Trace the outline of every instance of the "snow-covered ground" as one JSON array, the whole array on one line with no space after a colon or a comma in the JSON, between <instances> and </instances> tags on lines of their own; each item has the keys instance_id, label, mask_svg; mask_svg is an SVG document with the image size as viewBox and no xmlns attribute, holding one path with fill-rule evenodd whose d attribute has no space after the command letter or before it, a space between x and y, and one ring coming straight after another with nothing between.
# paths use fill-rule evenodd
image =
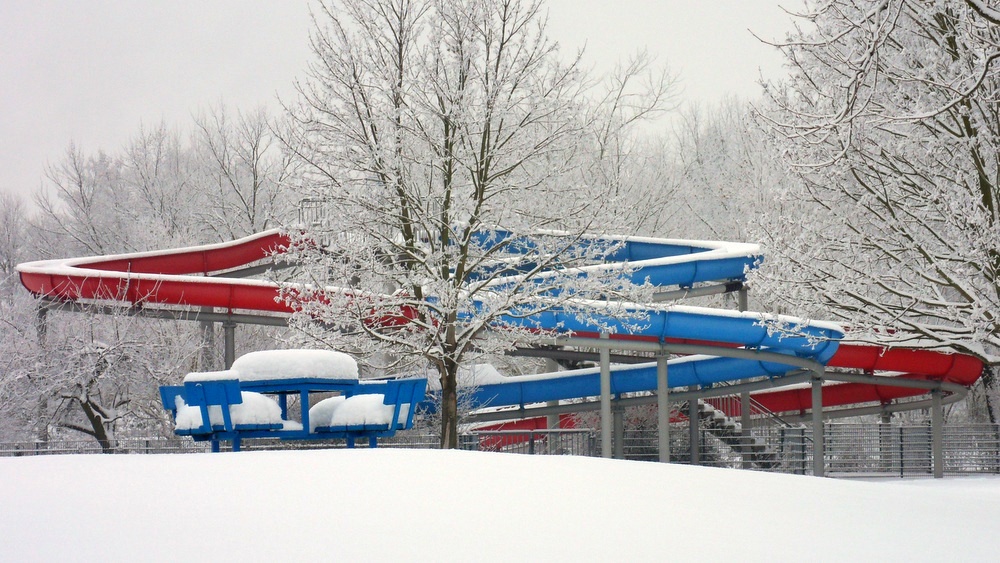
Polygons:
<instances>
[{"instance_id":1,"label":"snow-covered ground","mask_svg":"<svg viewBox=\"0 0 1000 563\"><path fill-rule=\"evenodd\" d=\"M0 457L0 561L279 561L310 560L365 561L595 561L740 560L771 561L987 561L1000 552L1000 478L865 482L575 457L551 457L434 450L360 449L175 455Z\"/></svg>"}]
</instances>

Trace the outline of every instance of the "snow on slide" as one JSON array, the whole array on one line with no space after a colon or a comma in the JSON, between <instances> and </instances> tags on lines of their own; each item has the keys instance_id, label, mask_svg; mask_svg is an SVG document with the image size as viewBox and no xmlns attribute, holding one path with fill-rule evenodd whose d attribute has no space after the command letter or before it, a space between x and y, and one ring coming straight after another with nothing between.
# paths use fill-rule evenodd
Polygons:
<instances>
[{"instance_id":1,"label":"snow on slide","mask_svg":"<svg viewBox=\"0 0 1000 563\"><path fill-rule=\"evenodd\" d=\"M162 251L109 256L40 261L20 264L17 268L23 285L36 296L73 301L103 299L134 304L162 304L285 313L293 312L278 297L278 285L266 281L217 277L229 270L270 257L290 241L278 231L272 230L231 242ZM905 371L905 377L951 381L970 386L978 377L983 365L971 356L922 350L888 349L877 346L837 346L841 333L836 325L783 317L779 322L791 323L806 334L791 337L776 333L765 325L766 315L676 306L647 309L652 320L642 334L617 334L612 337L660 340L668 338L692 338L752 348L765 347L837 366L868 370ZM611 259L629 263L632 278L663 286L689 287L697 283L743 281L747 269L755 266L760 257L759 246L739 243L624 237L613 239L623 244ZM765 374L775 376L780 364L763 365L759 362L727 358L724 363L733 380ZM872 385L854 384L842 388L824 406L872 401ZM587 326L556 310L531 320L545 327L566 326L583 333ZM276 357L268 359L247 359L248 365L234 366L242 379L252 378L256 372L272 377L271 362L284 360ZM337 377L358 377L346 361L335 370ZM893 366L884 366L871 357L894 357ZM801 397L790 395L781 399L783 404L801 403ZM301 365L302 370L291 369L288 373L306 374L310 368ZM613 263L586 267L600 269L618 267ZM950 364L947 369L938 369L941 362Z\"/></svg>"}]
</instances>

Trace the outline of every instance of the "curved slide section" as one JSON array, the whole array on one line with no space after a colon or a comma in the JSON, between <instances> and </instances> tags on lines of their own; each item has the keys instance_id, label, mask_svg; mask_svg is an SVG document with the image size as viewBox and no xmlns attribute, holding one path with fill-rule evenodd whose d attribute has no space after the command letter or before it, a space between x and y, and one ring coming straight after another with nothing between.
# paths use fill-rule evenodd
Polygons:
<instances>
[{"instance_id":1,"label":"curved slide section","mask_svg":"<svg viewBox=\"0 0 1000 563\"><path fill-rule=\"evenodd\" d=\"M291 309L277 299L277 285L262 281L215 277L227 271L267 258L288 244L289 240L275 229L231 242L172 250L83 258L58 259L25 263L17 266L22 285L35 295L62 300L112 300L136 305L148 303L290 313Z\"/></svg>"},{"instance_id":2,"label":"curved slide section","mask_svg":"<svg viewBox=\"0 0 1000 563\"><path fill-rule=\"evenodd\" d=\"M921 381L937 381L969 387L977 381L983 371L983 363L978 359L968 355L918 349L906 349L841 343L837 352L828 363L827 367L859 369L867 373L885 372L893 374L886 379L905 379ZM823 407L865 403L888 404L897 399L926 395L927 389L910 388L891 385L846 382L824 386ZM812 407L810 389L796 388L755 393L753 397L760 405L775 413L803 413ZM728 413L737 417L738 413Z\"/></svg>"},{"instance_id":3,"label":"curved slide section","mask_svg":"<svg viewBox=\"0 0 1000 563\"><path fill-rule=\"evenodd\" d=\"M271 257L290 242L277 229L230 242L179 249L109 256L28 262L17 266L23 286L36 295L57 300L109 300L136 305L154 304L289 313L293 310L278 298L278 285L264 281L224 277L226 272ZM957 354L839 344L842 333L837 325L784 317L773 320L795 327L801 334L790 336L769 330L763 323L771 316L694 307L671 306L659 308L617 303L615 307L629 306L650 315L645 328L634 332L609 317L602 318L618 331L612 338L660 341L682 339L716 343L723 347L746 347L807 358L832 366L874 371L904 372L901 377L952 381L967 386L975 381L983 367L976 358ZM606 257L610 263L579 268L581 276L589 270L620 267L627 262L632 280L662 286L690 287L697 283L743 281L746 271L761 260L757 245L630 237L593 239L592 243L611 243L618 249ZM599 376L595 369L507 378L505 382L481 386L477 397L490 406L513 405L599 395ZM744 359L694 356L670 361L670 387L738 380L764 375L778 377L793 369L788 365ZM884 400L892 395L921 394L926 390L901 389L865 384L848 383L830 386L831 393L824 393L824 407ZM597 336L592 325L558 310L511 322L529 328L557 329L583 336ZM655 390L655 366L617 367L612 377L612 393ZM792 389L755 395L773 412L810 409L808 392ZM595 311L610 304L597 302L590 304Z\"/></svg>"}]
</instances>

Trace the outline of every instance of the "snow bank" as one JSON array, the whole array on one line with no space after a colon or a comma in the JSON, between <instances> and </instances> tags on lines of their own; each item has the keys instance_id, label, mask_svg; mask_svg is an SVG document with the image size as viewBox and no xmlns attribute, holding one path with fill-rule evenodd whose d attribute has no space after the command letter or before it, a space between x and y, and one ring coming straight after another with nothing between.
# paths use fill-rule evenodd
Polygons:
<instances>
[{"instance_id":1,"label":"snow bank","mask_svg":"<svg viewBox=\"0 0 1000 563\"><path fill-rule=\"evenodd\" d=\"M340 352L328 350L269 350L248 353L234 361L232 371L237 372L241 381L253 381L265 379L318 378L337 379L358 379L358 363L350 356Z\"/></svg>"},{"instance_id":2,"label":"snow bank","mask_svg":"<svg viewBox=\"0 0 1000 563\"><path fill-rule=\"evenodd\" d=\"M221 561L312 560L375 561L632 561L991 561L1000 551L1000 478L926 480L911 486L895 480L875 483L697 467L562 456L535 456L455 451L379 449L106 456L76 455L0 458L0 537L6 537L0 558L11 561L107 561L163 561L178 560ZM95 503L111 509L92 519ZM212 516L193 520L193 511Z\"/></svg>"},{"instance_id":3,"label":"snow bank","mask_svg":"<svg viewBox=\"0 0 1000 563\"><path fill-rule=\"evenodd\" d=\"M241 392L243 403L230 406L231 419L233 424L283 424L287 423L281 417L281 409L277 402L259 393L249 392ZM182 398L176 397L177 414L175 424L177 430L191 430L201 427L203 423L200 408L186 405ZM221 407L217 406L208 406L209 416L212 425L223 425L224 423Z\"/></svg>"}]
</instances>

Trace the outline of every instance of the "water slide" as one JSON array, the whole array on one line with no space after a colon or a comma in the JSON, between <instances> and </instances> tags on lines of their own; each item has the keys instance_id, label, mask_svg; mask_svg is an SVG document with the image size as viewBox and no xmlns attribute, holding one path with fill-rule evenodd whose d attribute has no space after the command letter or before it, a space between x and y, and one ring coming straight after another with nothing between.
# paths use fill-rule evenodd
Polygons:
<instances>
[{"instance_id":1,"label":"water slide","mask_svg":"<svg viewBox=\"0 0 1000 563\"><path fill-rule=\"evenodd\" d=\"M831 367L833 383L824 386L823 407L825 411L853 405L843 413L862 413L857 404L877 408L897 399L929 394L928 382L938 383L953 395L976 382L983 365L976 357L949 352L842 343L843 329L835 324L753 313L674 305L614 304L639 310L650 317L638 330L606 316L611 339L629 343L693 343L725 350L767 351L766 359L691 355L669 360L670 387L707 386L767 376L776 389L752 394L758 404L775 413L804 413L813 407L809 386L782 386L781 378L800 369L799 358ZM293 310L278 298L278 285L266 281L236 277L242 268L265 261L289 242L279 231L273 230L230 242L162 251L30 262L18 265L21 282L33 295L57 302L110 303L145 309L212 308L230 313L249 312L288 315ZM594 238L593 242L615 242L619 249L604 264L580 268L581 276L591 269L628 266L623 272L637 282L646 281L674 295L713 283L720 287L745 280L745 272L760 260L759 247L750 244L629 237L608 239ZM600 392L599 369L589 369L503 378L479 383L474 399L478 406L504 407L597 396ZM512 324L520 323L527 329L547 328L580 338L597 338L593 326L563 311L553 310L525 319L507 319ZM656 390L656 368L654 364L615 365L610 382L614 394ZM609 304L597 302L590 305L598 312ZM789 363L779 362L775 353L789 358ZM853 378L848 371L863 374Z\"/></svg>"}]
</instances>

